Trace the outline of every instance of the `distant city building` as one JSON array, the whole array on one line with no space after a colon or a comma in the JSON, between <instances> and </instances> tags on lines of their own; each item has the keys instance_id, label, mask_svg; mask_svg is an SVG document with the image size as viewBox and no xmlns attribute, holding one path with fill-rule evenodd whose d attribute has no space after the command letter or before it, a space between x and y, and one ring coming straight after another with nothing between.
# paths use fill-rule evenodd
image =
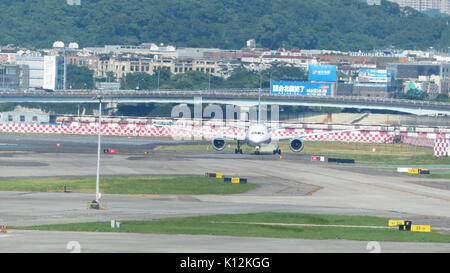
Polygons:
<instances>
[{"instance_id":1,"label":"distant city building","mask_svg":"<svg viewBox=\"0 0 450 273\"><path fill-rule=\"evenodd\" d=\"M67 4L72 6L75 5L81 5L81 0L67 0Z\"/></svg>"},{"instance_id":2,"label":"distant city building","mask_svg":"<svg viewBox=\"0 0 450 273\"><path fill-rule=\"evenodd\" d=\"M365 2L369 5L381 5L381 0L362 0Z\"/></svg>"},{"instance_id":3,"label":"distant city building","mask_svg":"<svg viewBox=\"0 0 450 273\"><path fill-rule=\"evenodd\" d=\"M138 46L130 45L106 45L103 47L89 47L84 49L83 52L90 54L96 55L103 54L117 54L115 55L126 54L152 55L159 55L163 57L171 57L178 58L178 53L177 49L173 46L167 46L161 45L159 46L153 43L144 43Z\"/></svg>"},{"instance_id":4,"label":"distant city building","mask_svg":"<svg viewBox=\"0 0 450 273\"><path fill-rule=\"evenodd\" d=\"M28 73L28 83L26 88L42 88L54 90L60 90L65 89L65 83L66 79L65 70L65 57L61 56L29 56L26 55L22 56L16 56L16 63L23 66L27 66L28 68L27 75Z\"/></svg>"},{"instance_id":5,"label":"distant city building","mask_svg":"<svg viewBox=\"0 0 450 273\"><path fill-rule=\"evenodd\" d=\"M149 57L124 55L122 56L104 56L100 57L95 75L98 78L108 78L108 72L112 72L116 79L121 79L129 73L143 72L152 75L159 69L166 68L173 74L178 74L185 73L189 71L197 71L217 76L221 76L219 70L219 64L217 60L184 58L163 58L154 56L153 58Z\"/></svg>"},{"instance_id":6,"label":"distant city building","mask_svg":"<svg viewBox=\"0 0 450 273\"><path fill-rule=\"evenodd\" d=\"M252 49L256 48L256 43L255 39L251 39L247 41L246 44L247 48L251 48Z\"/></svg>"},{"instance_id":7,"label":"distant city building","mask_svg":"<svg viewBox=\"0 0 450 273\"><path fill-rule=\"evenodd\" d=\"M31 88L43 87L44 71L44 64L43 66L44 58L41 56L25 56L23 57L21 56L16 58L16 63L22 65L24 65L28 66L29 70L28 75L29 73L29 82L28 86Z\"/></svg>"},{"instance_id":8,"label":"distant city building","mask_svg":"<svg viewBox=\"0 0 450 273\"><path fill-rule=\"evenodd\" d=\"M17 65L7 64L2 64L0 67L0 89L24 89L28 88L29 76L28 66Z\"/></svg>"},{"instance_id":9,"label":"distant city building","mask_svg":"<svg viewBox=\"0 0 450 273\"><path fill-rule=\"evenodd\" d=\"M387 69L392 70L395 79L403 80L429 82L433 82L439 86L439 93L448 93L450 88L450 63L388 63L386 66Z\"/></svg>"},{"instance_id":10,"label":"distant city building","mask_svg":"<svg viewBox=\"0 0 450 273\"><path fill-rule=\"evenodd\" d=\"M388 63L386 66L388 70L394 71L393 72L395 79L417 79L421 76L440 75L440 64L422 63Z\"/></svg>"},{"instance_id":11,"label":"distant city building","mask_svg":"<svg viewBox=\"0 0 450 273\"><path fill-rule=\"evenodd\" d=\"M443 14L450 14L450 0L388 0L390 1L398 4L399 6L404 7L410 7L417 10L421 12L436 11Z\"/></svg>"},{"instance_id":12,"label":"distant city building","mask_svg":"<svg viewBox=\"0 0 450 273\"><path fill-rule=\"evenodd\" d=\"M44 69L43 88L51 90L62 90L66 89L66 65L64 56L44 56Z\"/></svg>"}]
</instances>

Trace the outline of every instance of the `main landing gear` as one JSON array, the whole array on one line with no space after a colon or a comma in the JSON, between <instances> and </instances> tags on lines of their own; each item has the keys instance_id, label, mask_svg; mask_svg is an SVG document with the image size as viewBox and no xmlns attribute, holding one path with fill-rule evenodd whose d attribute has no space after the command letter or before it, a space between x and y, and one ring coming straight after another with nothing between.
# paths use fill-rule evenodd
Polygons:
<instances>
[{"instance_id":1,"label":"main landing gear","mask_svg":"<svg viewBox=\"0 0 450 273\"><path fill-rule=\"evenodd\" d=\"M240 143L241 142L237 141L237 149L235 149L235 154L243 154L243 152L241 148L240 147Z\"/></svg>"},{"instance_id":2,"label":"main landing gear","mask_svg":"<svg viewBox=\"0 0 450 273\"><path fill-rule=\"evenodd\" d=\"M273 152L274 156L276 154L281 155L281 151L278 147L278 149L274 150Z\"/></svg>"}]
</instances>

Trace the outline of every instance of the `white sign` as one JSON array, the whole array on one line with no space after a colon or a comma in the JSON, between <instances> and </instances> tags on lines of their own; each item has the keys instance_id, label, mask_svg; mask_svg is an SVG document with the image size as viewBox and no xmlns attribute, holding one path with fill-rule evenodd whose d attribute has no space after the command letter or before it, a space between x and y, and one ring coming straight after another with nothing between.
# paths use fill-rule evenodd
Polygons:
<instances>
[{"instance_id":1,"label":"white sign","mask_svg":"<svg viewBox=\"0 0 450 273\"><path fill-rule=\"evenodd\" d=\"M43 88L46 89L55 90L56 88L56 56L45 56L44 59L44 79Z\"/></svg>"}]
</instances>

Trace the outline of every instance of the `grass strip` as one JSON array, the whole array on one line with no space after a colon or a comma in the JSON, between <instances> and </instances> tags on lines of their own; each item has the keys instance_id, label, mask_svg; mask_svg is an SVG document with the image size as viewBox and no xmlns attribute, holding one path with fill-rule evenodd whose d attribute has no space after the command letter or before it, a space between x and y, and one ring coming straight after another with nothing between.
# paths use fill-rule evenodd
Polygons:
<instances>
[{"instance_id":1,"label":"grass strip","mask_svg":"<svg viewBox=\"0 0 450 273\"><path fill-rule=\"evenodd\" d=\"M412 232L399 231L394 229L380 229L360 227L341 227L311 226L307 227L258 224L248 224L252 222L309 224L336 225L387 226L388 219L366 216L349 216L285 213L253 213L251 214L224 215L161 219L149 221L123 221L120 229L112 229L109 222L78 223L27 227L21 229L56 231L116 232L174 234L233 236L279 238L316 239L322 240L333 239L338 239L368 241L424 242L450 242L450 235L442 234L434 231L430 233Z\"/></svg>"},{"instance_id":2,"label":"grass strip","mask_svg":"<svg viewBox=\"0 0 450 273\"><path fill-rule=\"evenodd\" d=\"M378 144L368 143L329 142L306 141L304 150L300 153L311 155L338 156L341 158L346 158L355 159L356 163L375 164L394 165L431 164L435 165L440 164L449 164L448 158L438 158L434 157L432 148L426 147L419 147L403 144L386 144L382 143ZM157 146L154 150L173 151L214 151L210 144L200 144L198 145L165 145ZM284 141L279 143L282 153L293 153L289 147L289 141ZM236 146L236 141L229 141L222 152L228 152L233 153ZM244 145L242 147L244 153L253 153L255 149Z\"/></svg>"},{"instance_id":3,"label":"grass strip","mask_svg":"<svg viewBox=\"0 0 450 273\"><path fill-rule=\"evenodd\" d=\"M146 177L102 177L100 181L100 189L103 194L184 194L192 195L213 194L233 194L244 193L259 186L253 183L241 184L236 184L224 183L223 179L214 178L210 178L202 176L148 176ZM66 186L66 191L86 193L95 193L96 181L94 177L82 178L68 178L52 177L50 178L37 178L15 179L0 180L0 190L5 191L27 191L50 192L62 192Z\"/></svg>"}]
</instances>

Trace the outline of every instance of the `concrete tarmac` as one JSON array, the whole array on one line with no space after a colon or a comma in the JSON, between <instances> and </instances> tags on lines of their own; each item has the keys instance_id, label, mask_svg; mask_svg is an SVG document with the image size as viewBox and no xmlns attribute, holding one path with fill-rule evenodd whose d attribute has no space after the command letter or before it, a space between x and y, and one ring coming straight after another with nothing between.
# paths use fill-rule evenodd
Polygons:
<instances>
[{"instance_id":1,"label":"concrete tarmac","mask_svg":"<svg viewBox=\"0 0 450 273\"><path fill-rule=\"evenodd\" d=\"M0 239L0 252L35 253L119 253L371 253L376 250L382 253L444 253L449 252L449 245L444 243L416 243L394 242L378 242L380 249L375 249L366 241L328 240L314 240L292 239L234 237L230 236L194 235L135 234L125 233L73 232L22 231L14 231Z\"/></svg>"},{"instance_id":2,"label":"concrete tarmac","mask_svg":"<svg viewBox=\"0 0 450 273\"><path fill-rule=\"evenodd\" d=\"M102 176L185 175L202 175L206 172L217 172L248 177L252 183L260 183L261 187L245 194L231 195L163 195L159 197L145 197L121 195L106 195L102 198L107 204L108 210L95 211L86 209L87 202L94 198L92 194L69 193L0 192L0 223L18 226L58 223L95 221L152 219L183 216L259 212L265 211L377 216L413 220L415 224L426 224L445 229L450 229L450 193L447 189L428 187L419 183L423 180L414 177L394 175L373 170L361 173L334 165L309 162L309 156L298 154L283 155L282 159L275 155L239 155L216 152L162 152L152 150L156 142L140 139L138 144L127 145L127 139L118 139L117 143L104 145L119 149L119 155L102 155ZM86 252L368 252L363 242L336 240L319 241L315 240L288 240L260 238L236 238L227 241L226 237L206 236L119 234L44 232L30 232L16 231L0 238L0 245L7 246L8 252L64 252L68 234L73 235L73 240L81 240ZM83 138L53 139L46 137L40 138L0 136L0 143L29 147L18 151L5 151L0 154L0 168L1 178L67 176L95 176L96 166L96 145ZM396 243L382 243L382 248L389 252L450 252L450 244ZM198 242L183 247L185 238L193 238ZM49 244L42 243L41 240L49 239ZM217 247L223 241L231 242ZM148 156L143 151L151 151Z\"/></svg>"}]
</instances>

